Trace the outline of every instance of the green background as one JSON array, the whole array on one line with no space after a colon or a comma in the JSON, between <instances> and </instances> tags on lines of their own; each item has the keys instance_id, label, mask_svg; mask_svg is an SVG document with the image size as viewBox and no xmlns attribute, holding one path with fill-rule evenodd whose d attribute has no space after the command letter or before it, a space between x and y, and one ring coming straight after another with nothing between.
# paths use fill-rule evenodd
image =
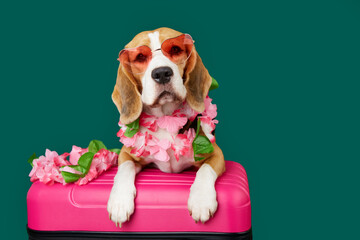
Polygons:
<instances>
[{"instance_id":1,"label":"green background","mask_svg":"<svg viewBox=\"0 0 360 240\"><path fill-rule=\"evenodd\" d=\"M0 4L1 36L1 84L0 88L1 116L1 235L11 239L26 239L26 193L30 185L28 174L31 169L26 160L33 153L44 154L46 148L61 152L70 151L72 144L85 147L91 139L102 139L108 147L120 147L116 134L119 115L110 98L116 77L118 52L139 32L165 26L191 34L196 41L196 47L210 73L220 84L220 88L210 94L218 106L217 141L228 160L240 162L247 170L251 192L254 239L359 239L359 152L360 132L359 125L360 3L356 1L337 0L317 1L201 1L137 1L15 1Z\"/></svg>"}]
</instances>

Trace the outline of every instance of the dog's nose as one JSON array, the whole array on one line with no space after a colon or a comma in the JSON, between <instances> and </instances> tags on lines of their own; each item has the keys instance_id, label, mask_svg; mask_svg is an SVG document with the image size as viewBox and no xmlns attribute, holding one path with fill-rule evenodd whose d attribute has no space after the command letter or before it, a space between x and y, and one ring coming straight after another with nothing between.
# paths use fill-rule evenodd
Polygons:
<instances>
[{"instance_id":1,"label":"dog's nose","mask_svg":"<svg viewBox=\"0 0 360 240\"><path fill-rule=\"evenodd\" d=\"M158 83L160 84L164 84L168 83L173 75L173 72L171 68L169 67L158 67L153 70L151 74L152 78Z\"/></svg>"}]
</instances>

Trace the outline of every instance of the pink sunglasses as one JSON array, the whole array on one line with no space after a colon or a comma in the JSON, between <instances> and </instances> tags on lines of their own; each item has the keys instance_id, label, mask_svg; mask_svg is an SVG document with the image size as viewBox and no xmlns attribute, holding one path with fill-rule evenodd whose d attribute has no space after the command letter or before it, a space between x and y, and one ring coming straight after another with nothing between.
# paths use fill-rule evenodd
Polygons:
<instances>
[{"instance_id":1,"label":"pink sunglasses","mask_svg":"<svg viewBox=\"0 0 360 240\"><path fill-rule=\"evenodd\" d=\"M180 36L163 41L160 48L153 51L149 47L144 45L134 48L124 49L120 51L118 60L119 60L121 64L129 66L132 72L136 74L140 74L145 72L147 67L149 63L152 58L153 52L161 50L164 55L173 62L178 65L184 63L190 56L193 48L194 42L192 38L189 34L182 34Z\"/></svg>"}]
</instances>

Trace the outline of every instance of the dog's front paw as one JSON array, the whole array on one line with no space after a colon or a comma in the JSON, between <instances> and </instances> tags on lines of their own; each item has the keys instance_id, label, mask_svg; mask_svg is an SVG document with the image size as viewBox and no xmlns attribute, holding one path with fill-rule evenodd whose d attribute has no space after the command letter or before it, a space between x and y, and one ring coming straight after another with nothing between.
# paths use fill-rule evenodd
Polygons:
<instances>
[{"instance_id":1,"label":"dog's front paw","mask_svg":"<svg viewBox=\"0 0 360 240\"><path fill-rule=\"evenodd\" d=\"M192 217L196 222L200 221L203 223L209 220L209 218L213 216L217 209L218 204L216 200L216 193L215 189L213 185L197 183L194 183L191 188L189 197L188 202L188 209Z\"/></svg>"},{"instance_id":2,"label":"dog's front paw","mask_svg":"<svg viewBox=\"0 0 360 240\"><path fill-rule=\"evenodd\" d=\"M119 185L114 185L109 198L107 206L107 210L109 214L109 218L118 226L118 224L120 228L124 222L129 221L130 216L134 213L134 199L136 195L136 189L134 184L117 184Z\"/></svg>"}]
</instances>

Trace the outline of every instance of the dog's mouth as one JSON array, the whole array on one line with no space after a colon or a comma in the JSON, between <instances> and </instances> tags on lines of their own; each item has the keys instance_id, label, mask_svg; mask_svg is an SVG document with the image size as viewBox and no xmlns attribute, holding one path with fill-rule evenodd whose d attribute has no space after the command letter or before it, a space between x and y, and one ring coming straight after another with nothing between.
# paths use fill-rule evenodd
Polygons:
<instances>
[{"instance_id":1,"label":"dog's mouth","mask_svg":"<svg viewBox=\"0 0 360 240\"><path fill-rule=\"evenodd\" d=\"M175 93L168 91L164 90L166 91L161 92L157 98L158 99L154 102L160 105L162 105L169 102L173 102L177 100L178 99Z\"/></svg>"},{"instance_id":2,"label":"dog's mouth","mask_svg":"<svg viewBox=\"0 0 360 240\"><path fill-rule=\"evenodd\" d=\"M153 104L148 107L150 107L155 108L163 105L167 103L178 102L182 102L181 98L173 91L168 89L164 89L157 97Z\"/></svg>"}]
</instances>

